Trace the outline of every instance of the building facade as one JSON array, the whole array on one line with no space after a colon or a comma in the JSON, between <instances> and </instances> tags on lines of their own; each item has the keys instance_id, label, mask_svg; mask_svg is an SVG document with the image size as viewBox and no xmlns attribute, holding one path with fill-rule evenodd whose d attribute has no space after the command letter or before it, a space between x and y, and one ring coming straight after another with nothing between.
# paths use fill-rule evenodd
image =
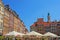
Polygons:
<instances>
[{"instance_id":1,"label":"building facade","mask_svg":"<svg viewBox=\"0 0 60 40\"><path fill-rule=\"evenodd\" d=\"M21 20L16 12L9 7L9 5L4 5L6 6L3 5L2 0L0 0L0 35L4 35L10 32L14 31L24 33L26 33L26 31L28 32L26 28L24 27L26 27ZM25 30L23 30L24 28Z\"/></svg>"},{"instance_id":2,"label":"building facade","mask_svg":"<svg viewBox=\"0 0 60 40\"><path fill-rule=\"evenodd\" d=\"M0 1L0 35L2 35L3 29L3 24L4 12L4 6L2 2L1 1L1 0Z\"/></svg>"},{"instance_id":3,"label":"building facade","mask_svg":"<svg viewBox=\"0 0 60 40\"><path fill-rule=\"evenodd\" d=\"M47 32L51 32L55 34L60 35L60 31L59 33L60 29L60 21L51 21L50 16L49 12L47 17L48 21L46 23L43 18L38 18L36 22L30 26L30 31L35 31L43 34Z\"/></svg>"}]
</instances>

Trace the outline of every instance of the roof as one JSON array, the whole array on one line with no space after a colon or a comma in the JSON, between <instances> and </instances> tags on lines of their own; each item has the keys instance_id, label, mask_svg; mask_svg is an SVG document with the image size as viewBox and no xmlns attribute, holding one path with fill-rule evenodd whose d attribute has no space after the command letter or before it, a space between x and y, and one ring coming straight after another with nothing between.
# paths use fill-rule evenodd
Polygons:
<instances>
[{"instance_id":1,"label":"roof","mask_svg":"<svg viewBox=\"0 0 60 40\"><path fill-rule=\"evenodd\" d=\"M37 25L49 26L51 24L48 22L37 22L33 24L32 23L31 28L32 26L35 27Z\"/></svg>"},{"instance_id":2,"label":"roof","mask_svg":"<svg viewBox=\"0 0 60 40\"><path fill-rule=\"evenodd\" d=\"M36 27L38 25L43 25L44 27L48 26L49 28L50 25L54 25L59 23L57 22L35 22L35 23L30 26L32 27Z\"/></svg>"}]
</instances>

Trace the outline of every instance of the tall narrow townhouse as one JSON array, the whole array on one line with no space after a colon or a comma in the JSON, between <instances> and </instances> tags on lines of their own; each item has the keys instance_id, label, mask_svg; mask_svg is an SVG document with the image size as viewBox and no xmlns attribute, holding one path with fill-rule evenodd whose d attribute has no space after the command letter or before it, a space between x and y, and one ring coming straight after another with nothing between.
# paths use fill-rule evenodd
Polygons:
<instances>
[{"instance_id":1,"label":"tall narrow townhouse","mask_svg":"<svg viewBox=\"0 0 60 40\"><path fill-rule=\"evenodd\" d=\"M3 24L4 12L4 6L2 2L2 0L0 0L0 35L4 34L3 33Z\"/></svg>"},{"instance_id":2,"label":"tall narrow townhouse","mask_svg":"<svg viewBox=\"0 0 60 40\"><path fill-rule=\"evenodd\" d=\"M5 9L4 20L4 26L3 35L7 34L8 33L13 31L17 31L18 21L17 15L15 11L12 10L9 6L10 5L5 5Z\"/></svg>"},{"instance_id":3,"label":"tall narrow townhouse","mask_svg":"<svg viewBox=\"0 0 60 40\"><path fill-rule=\"evenodd\" d=\"M8 30L9 26L9 11L7 9L9 8L5 8L4 20L3 18L4 21L3 26L4 24L3 30L3 34L9 33L8 32L9 28Z\"/></svg>"},{"instance_id":4,"label":"tall narrow townhouse","mask_svg":"<svg viewBox=\"0 0 60 40\"><path fill-rule=\"evenodd\" d=\"M21 29L20 27L21 33L25 33L25 26L23 22L22 21L21 19Z\"/></svg>"},{"instance_id":5,"label":"tall narrow townhouse","mask_svg":"<svg viewBox=\"0 0 60 40\"><path fill-rule=\"evenodd\" d=\"M5 8L4 20L3 26L4 25L3 31L3 35L7 34L8 33L13 31L14 29L14 16L12 11L9 6L10 5L5 5L5 6L4 10Z\"/></svg>"},{"instance_id":6,"label":"tall narrow townhouse","mask_svg":"<svg viewBox=\"0 0 60 40\"><path fill-rule=\"evenodd\" d=\"M20 22L20 18L18 18L17 22L18 20L17 31L18 32L20 32L20 27L21 29Z\"/></svg>"},{"instance_id":7,"label":"tall narrow townhouse","mask_svg":"<svg viewBox=\"0 0 60 40\"><path fill-rule=\"evenodd\" d=\"M22 34L24 29L22 28L24 28L23 25L23 23L21 19L20 22L20 31Z\"/></svg>"},{"instance_id":8,"label":"tall narrow townhouse","mask_svg":"<svg viewBox=\"0 0 60 40\"><path fill-rule=\"evenodd\" d=\"M15 31L14 30L14 15L12 10L10 10L9 19L9 32Z\"/></svg>"},{"instance_id":9,"label":"tall narrow townhouse","mask_svg":"<svg viewBox=\"0 0 60 40\"><path fill-rule=\"evenodd\" d=\"M14 14L14 31L17 31L18 22L17 19L18 21L18 16L16 12L14 11L13 10Z\"/></svg>"}]
</instances>

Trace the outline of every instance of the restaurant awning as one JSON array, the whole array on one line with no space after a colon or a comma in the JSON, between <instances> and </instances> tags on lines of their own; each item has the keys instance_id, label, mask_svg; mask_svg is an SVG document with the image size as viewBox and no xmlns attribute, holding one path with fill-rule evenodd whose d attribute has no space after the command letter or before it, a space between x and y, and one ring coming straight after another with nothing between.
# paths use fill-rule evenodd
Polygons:
<instances>
[{"instance_id":1,"label":"restaurant awning","mask_svg":"<svg viewBox=\"0 0 60 40\"><path fill-rule=\"evenodd\" d=\"M7 32L6 36L19 36L17 35L23 36L25 34L21 33L14 31L13 31L8 33Z\"/></svg>"},{"instance_id":2,"label":"restaurant awning","mask_svg":"<svg viewBox=\"0 0 60 40\"><path fill-rule=\"evenodd\" d=\"M33 31L26 34L27 35L32 35L43 36L43 35L37 32Z\"/></svg>"},{"instance_id":3,"label":"restaurant awning","mask_svg":"<svg viewBox=\"0 0 60 40\"><path fill-rule=\"evenodd\" d=\"M50 32L48 32L43 35L45 36L55 37L59 37L57 35Z\"/></svg>"}]
</instances>

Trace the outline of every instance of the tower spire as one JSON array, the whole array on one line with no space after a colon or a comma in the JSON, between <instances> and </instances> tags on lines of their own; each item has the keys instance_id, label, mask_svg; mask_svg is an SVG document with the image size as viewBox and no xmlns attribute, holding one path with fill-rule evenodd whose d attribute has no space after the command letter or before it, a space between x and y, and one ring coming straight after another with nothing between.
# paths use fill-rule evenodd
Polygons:
<instances>
[{"instance_id":1,"label":"tower spire","mask_svg":"<svg viewBox=\"0 0 60 40\"><path fill-rule=\"evenodd\" d=\"M50 22L50 13L48 13L47 19L48 17L48 22Z\"/></svg>"}]
</instances>

